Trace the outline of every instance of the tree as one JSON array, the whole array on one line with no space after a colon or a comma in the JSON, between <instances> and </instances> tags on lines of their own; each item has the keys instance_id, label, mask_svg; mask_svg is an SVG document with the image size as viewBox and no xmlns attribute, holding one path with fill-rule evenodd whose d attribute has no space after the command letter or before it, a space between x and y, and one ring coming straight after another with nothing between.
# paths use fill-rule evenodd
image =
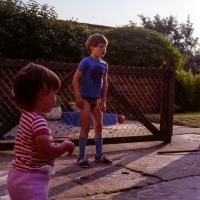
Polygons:
<instances>
[{"instance_id":1,"label":"tree","mask_svg":"<svg viewBox=\"0 0 200 200\"><path fill-rule=\"evenodd\" d=\"M59 20L53 8L47 5L40 5L33 0L30 0L25 4L18 0L9 0L0 5L0 49L1 57L8 58L18 58L34 60L46 60L66 62L78 62L88 54L85 47L85 42L88 36L94 32L98 32L107 35L109 40L108 51L107 57L110 64L129 65L153 67L165 66L167 57L173 57L175 61L175 66L180 66L181 61L180 56L168 38L157 32L142 28L137 28L132 22L131 26L126 26L113 29L106 27L99 27L94 28L84 25L72 20L67 21ZM98 30L95 28L101 28Z\"/></svg>"},{"instance_id":2,"label":"tree","mask_svg":"<svg viewBox=\"0 0 200 200\"><path fill-rule=\"evenodd\" d=\"M48 46L49 40L49 36L53 34L51 30L51 26L53 22L56 17L55 11L47 5L40 5L33 0L29 1L25 4L18 0L10 0L3 2L0 6L0 36L1 40L0 51L2 56L5 57L15 58L24 56L29 59L32 58L39 57L43 55L47 54L52 50Z\"/></svg>"},{"instance_id":3,"label":"tree","mask_svg":"<svg viewBox=\"0 0 200 200\"><path fill-rule=\"evenodd\" d=\"M153 30L154 30L163 34L170 38L174 45L181 53L185 53L189 52L194 51L198 44L198 39L197 37L193 37L193 33L194 29L192 26L193 25L190 21L190 19L189 14L186 23L183 23L179 24L176 19L175 17L171 16L164 18L160 19L162 18L157 14L154 18L153 20L142 15L138 15L142 21L142 26L148 29Z\"/></svg>"},{"instance_id":4,"label":"tree","mask_svg":"<svg viewBox=\"0 0 200 200\"><path fill-rule=\"evenodd\" d=\"M179 52L174 48L172 42L165 36L155 31L149 30L141 27L126 26L122 27L114 28L104 33L107 37L109 42L108 48L108 52L106 56L106 60L114 65L138 66L143 67L160 67L166 65L166 59L170 57L174 59L175 63L175 67L177 68L181 66L181 56Z\"/></svg>"},{"instance_id":5,"label":"tree","mask_svg":"<svg viewBox=\"0 0 200 200\"><path fill-rule=\"evenodd\" d=\"M194 61L195 65L200 66L200 51L196 51L194 57Z\"/></svg>"},{"instance_id":6,"label":"tree","mask_svg":"<svg viewBox=\"0 0 200 200\"><path fill-rule=\"evenodd\" d=\"M88 34L88 30L86 26L79 25L77 22L71 20L67 21L62 21L57 19L57 15L53 7L48 6L47 4L41 5L34 0L30 0L25 4L18 0L9 0L0 4L0 56L6 58L21 58L26 59L49 60L71 62L76 62L80 60L85 53L84 45L86 38Z\"/></svg>"}]
</instances>

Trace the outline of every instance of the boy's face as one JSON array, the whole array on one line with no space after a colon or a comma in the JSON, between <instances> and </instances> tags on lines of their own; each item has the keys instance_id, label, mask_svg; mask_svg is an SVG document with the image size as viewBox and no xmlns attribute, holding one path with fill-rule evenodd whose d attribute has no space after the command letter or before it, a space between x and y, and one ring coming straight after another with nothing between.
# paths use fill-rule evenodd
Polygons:
<instances>
[{"instance_id":1,"label":"boy's face","mask_svg":"<svg viewBox=\"0 0 200 200\"><path fill-rule=\"evenodd\" d=\"M96 58L100 58L104 57L106 53L107 45L102 43L100 43L95 47L92 46L90 47L91 51L91 55L95 57Z\"/></svg>"}]
</instances>

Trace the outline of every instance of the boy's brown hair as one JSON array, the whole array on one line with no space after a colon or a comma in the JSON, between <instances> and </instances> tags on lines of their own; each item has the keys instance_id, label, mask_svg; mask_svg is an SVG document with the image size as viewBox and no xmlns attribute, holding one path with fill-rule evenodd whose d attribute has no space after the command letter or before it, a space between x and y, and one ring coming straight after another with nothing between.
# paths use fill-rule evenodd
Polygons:
<instances>
[{"instance_id":1,"label":"boy's brown hair","mask_svg":"<svg viewBox=\"0 0 200 200\"><path fill-rule=\"evenodd\" d=\"M96 33L92 35L87 39L86 43L86 47L90 55L91 53L90 47L92 47L90 46L97 47L97 45L101 43L104 44L108 45L108 40L101 34Z\"/></svg>"},{"instance_id":2,"label":"boy's brown hair","mask_svg":"<svg viewBox=\"0 0 200 200\"><path fill-rule=\"evenodd\" d=\"M61 83L59 77L52 71L40 65L32 63L29 63L29 64L22 68L13 79L13 92L16 106L20 109L23 110L29 111L35 107L35 102L37 98L38 94L41 89L45 89L45 90L48 95L48 93L52 88L56 91L61 87Z\"/></svg>"}]
</instances>

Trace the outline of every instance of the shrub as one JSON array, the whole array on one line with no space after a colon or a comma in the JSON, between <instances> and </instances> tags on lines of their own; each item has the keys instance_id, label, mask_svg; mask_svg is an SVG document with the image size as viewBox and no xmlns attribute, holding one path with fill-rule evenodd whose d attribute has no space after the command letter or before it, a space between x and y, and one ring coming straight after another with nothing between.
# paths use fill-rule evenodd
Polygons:
<instances>
[{"instance_id":1,"label":"shrub","mask_svg":"<svg viewBox=\"0 0 200 200\"><path fill-rule=\"evenodd\" d=\"M189 70L188 72L183 70L184 69L179 69L181 70L176 70L176 85L175 100L175 104L183 111L200 111L200 103L199 99L200 95L200 74L196 75L195 75Z\"/></svg>"},{"instance_id":2,"label":"shrub","mask_svg":"<svg viewBox=\"0 0 200 200\"><path fill-rule=\"evenodd\" d=\"M106 58L111 64L116 65L141 66L139 67L158 67L166 65L166 59L171 57L174 61L175 67L177 68L181 66L181 55L173 46L171 41L165 36L157 32L146 29L139 27L130 27L126 26L112 29L106 32L105 33L109 41L107 57Z\"/></svg>"}]
</instances>

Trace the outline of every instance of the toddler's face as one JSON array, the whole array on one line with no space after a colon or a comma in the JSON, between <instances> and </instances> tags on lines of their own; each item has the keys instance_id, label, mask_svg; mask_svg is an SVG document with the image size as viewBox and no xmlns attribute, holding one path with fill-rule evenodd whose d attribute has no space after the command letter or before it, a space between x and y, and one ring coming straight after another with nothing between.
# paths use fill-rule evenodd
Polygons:
<instances>
[{"instance_id":1,"label":"toddler's face","mask_svg":"<svg viewBox=\"0 0 200 200\"><path fill-rule=\"evenodd\" d=\"M56 103L56 97L57 99L56 95L56 91L52 89L51 89L49 93L45 96L43 100L42 111L43 112L45 113L50 112L55 105Z\"/></svg>"}]
</instances>

